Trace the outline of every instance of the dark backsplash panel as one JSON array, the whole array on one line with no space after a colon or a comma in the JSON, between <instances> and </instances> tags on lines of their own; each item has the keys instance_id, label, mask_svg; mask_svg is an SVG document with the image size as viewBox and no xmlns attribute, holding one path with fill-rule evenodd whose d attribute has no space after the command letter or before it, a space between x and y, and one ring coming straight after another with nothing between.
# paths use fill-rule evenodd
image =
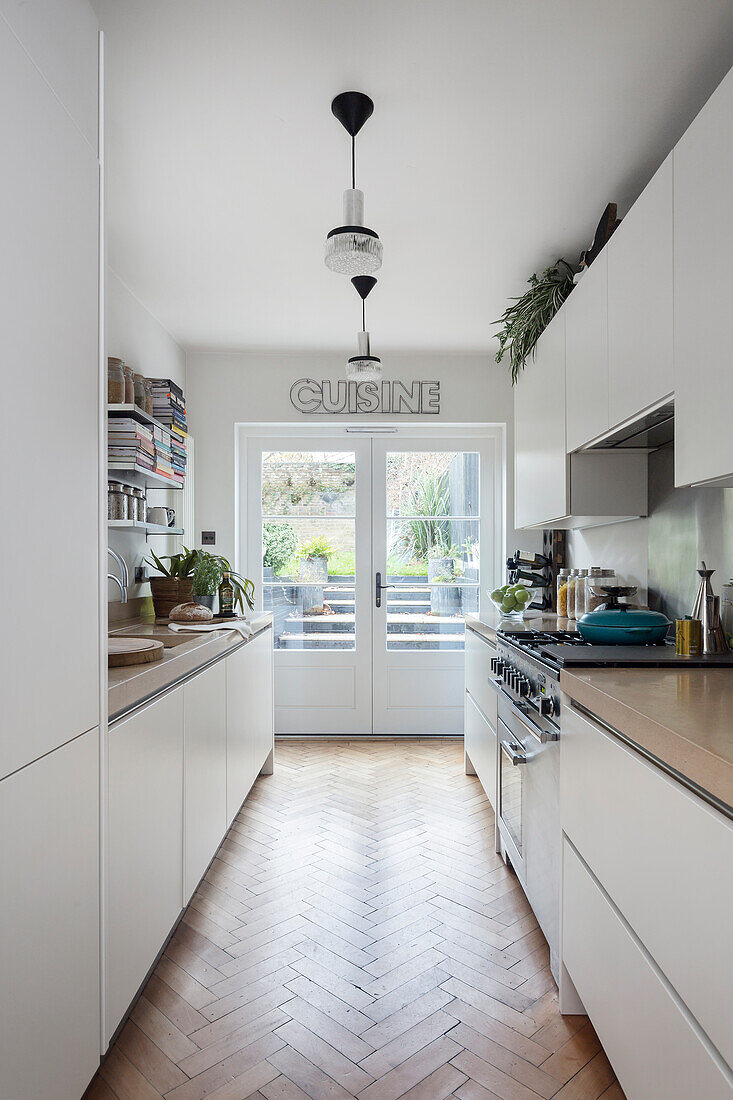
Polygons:
<instances>
[{"instance_id":1,"label":"dark backsplash panel","mask_svg":"<svg viewBox=\"0 0 733 1100\"><path fill-rule=\"evenodd\" d=\"M649 506L648 563L649 606L663 612L672 620L690 613L699 583L697 570L702 559L716 572L712 580L714 590L719 596L722 584L728 582L733 575L733 488L674 488L674 452L671 444L649 455Z\"/></svg>"}]
</instances>

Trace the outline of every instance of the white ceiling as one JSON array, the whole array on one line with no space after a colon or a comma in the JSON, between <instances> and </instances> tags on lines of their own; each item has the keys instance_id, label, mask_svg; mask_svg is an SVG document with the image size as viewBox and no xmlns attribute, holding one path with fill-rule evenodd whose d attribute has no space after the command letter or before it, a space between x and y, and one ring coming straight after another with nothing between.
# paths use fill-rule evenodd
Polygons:
<instances>
[{"instance_id":1,"label":"white ceiling","mask_svg":"<svg viewBox=\"0 0 733 1100\"><path fill-rule=\"evenodd\" d=\"M375 112L357 142L357 183L366 193L366 220L384 241L384 263L367 311L374 349L486 350L491 346L492 324L529 275L561 255L574 260L591 237L605 204L615 200L624 213L733 62L733 2L727 0L318 0L95 0L106 35L108 260L137 296L185 347L213 349L350 349L359 325L359 302L347 279L329 272L323 264L323 237L341 221L341 192L348 183L348 137L329 111L332 96L348 88L364 90L375 100Z\"/></svg>"}]
</instances>

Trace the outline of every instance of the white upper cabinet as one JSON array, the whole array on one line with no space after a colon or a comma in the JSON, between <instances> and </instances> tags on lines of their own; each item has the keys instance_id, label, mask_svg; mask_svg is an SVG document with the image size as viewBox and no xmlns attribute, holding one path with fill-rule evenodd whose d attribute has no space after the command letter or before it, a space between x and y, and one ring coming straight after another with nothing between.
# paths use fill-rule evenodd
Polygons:
<instances>
[{"instance_id":1,"label":"white upper cabinet","mask_svg":"<svg viewBox=\"0 0 733 1100\"><path fill-rule=\"evenodd\" d=\"M566 328L566 356L567 450L571 452L606 432L610 426L608 396L607 280L608 249L604 248L571 293L563 308Z\"/></svg>"},{"instance_id":2,"label":"white upper cabinet","mask_svg":"<svg viewBox=\"0 0 733 1100\"><path fill-rule=\"evenodd\" d=\"M725 78L674 149L674 365L675 397L675 479L678 486L733 476L733 443L731 439L733 400L733 224L730 199L733 192L733 69Z\"/></svg>"},{"instance_id":3,"label":"white upper cabinet","mask_svg":"<svg viewBox=\"0 0 733 1100\"><path fill-rule=\"evenodd\" d=\"M608 283L608 343L609 407L610 425L615 426L670 396L674 388L673 367L673 154L670 154L645 189L607 245Z\"/></svg>"},{"instance_id":4,"label":"white upper cabinet","mask_svg":"<svg viewBox=\"0 0 733 1100\"><path fill-rule=\"evenodd\" d=\"M515 527L520 528L536 525L566 515L569 510L568 479L568 460L566 452L565 415L565 309L554 316L537 343L535 357L529 359L514 389L515 441Z\"/></svg>"},{"instance_id":5,"label":"white upper cabinet","mask_svg":"<svg viewBox=\"0 0 733 1100\"><path fill-rule=\"evenodd\" d=\"M0 466L3 471L3 515L9 527L3 542L3 573L13 581L4 586L5 621L13 624L12 644L4 646L2 675L3 729L0 775L6 775L99 724L98 546L99 542L98 473L99 391L98 326L98 220L99 170L95 152L44 79L4 19L0 18L0 87L6 108L0 115L0 145L3 151L3 171L0 177L0 207L5 213L2 237L3 292L0 296L5 414L0 445ZM32 4L16 5L19 20L31 17ZM89 45L88 69L97 62L96 38ZM61 613L48 615L50 599ZM92 94L96 96L96 73L91 74Z\"/></svg>"}]
</instances>

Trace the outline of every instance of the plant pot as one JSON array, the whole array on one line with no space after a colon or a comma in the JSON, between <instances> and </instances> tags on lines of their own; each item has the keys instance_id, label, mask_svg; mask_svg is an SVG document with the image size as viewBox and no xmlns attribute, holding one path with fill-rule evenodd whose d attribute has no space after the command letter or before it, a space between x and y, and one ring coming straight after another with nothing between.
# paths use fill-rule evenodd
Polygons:
<instances>
[{"instance_id":1,"label":"plant pot","mask_svg":"<svg viewBox=\"0 0 733 1100\"><path fill-rule=\"evenodd\" d=\"M453 558L430 558L428 562L428 583L430 587L430 595L431 613L441 615L451 615L456 613L460 605L460 590L450 582L455 580L455 563Z\"/></svg>"},{"instance_id":2,"label":"plant pot","mask_svg":"<svg viewBox=\"0 0 733 1100\"><path fill-rule=\"evenodd\" d=\"M323 609L324 598L323 587L328 581L328 559L324 557L311 557L300 562L298 574L298 580L304 585L309 586L300 588L299 596L302 601L302 609L304 613L315 610Z\"/></svg>"},{"instance_id":3,"label":"plant pot","mask_svg":"<svg viewBox=\"0 0 733 1100\"><path fill-rule=\"evenodd\" d=\"M168 619L171 609L179 603L191 602L193 598L193 583L190 578L185 579L162 577L151 577L150 582L151 592L156 619Z\"/></svg>"},{"instance_id":4,"label":"plant pot","mask_svg":"<svg viewBox=\"0 0 733 1100\"><path fill-rule=\"evenodd\" d=\"M193 597L194 602L200 605L207 607L213 611L215 596L214 594L194 594Z\"/></svg>"},{"instance_id":5,"label":"plant pot","mask_svg":"<svg viewBox=\"0 0 733 1100\"><path fill-rule=\"evenodd\" d=\"M274 582L274 567L270 566L263 566L263 583L269 583Z\"/></svg>"}]
</instances>

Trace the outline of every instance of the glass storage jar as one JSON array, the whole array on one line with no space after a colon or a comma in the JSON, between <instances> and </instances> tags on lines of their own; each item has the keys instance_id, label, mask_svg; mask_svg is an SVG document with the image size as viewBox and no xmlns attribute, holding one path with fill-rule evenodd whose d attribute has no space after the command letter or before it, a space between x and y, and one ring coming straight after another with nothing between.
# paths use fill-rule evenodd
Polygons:
<instances>
[{"instance_id":1,"label":"glass storage jar","mask_svg":"<svg viewBox=\"0 0 733 1100\"><path fill-rule=\"evenodd\" d=\"M589 577L586 584L585 613L594 611L606 603L609 598L600 592L600 588L607 585L612 585L616 584L615 571L600 567L598 574ZM596 589L598 594L593 594Z\"/></svg>"},{"instance_id":2,"label":"glass storage jar","mask_svg":"<svg viewBox=\"0 0 733 1100\"><path fill-rule=\"evenodd\" d=\"M144 385L145 379L141 374L135 373L134 376L134 404L143 411L145 411L145 390Z\"/></svg>"},{"instance_id":3,"label":"glass storage jar","mask_svg":"<svg viewBox=\"0 0 733 1100\"><path fill-rule=\"evenodd\" d=\"M132 368L126 364L123 364L123 369L125 384L125 395L124 399L125 403L131 405L135 403L134 388L134 373Z\"/></svg>"},{"instance_id":4,"label":"glass storage jar","mask_svg":"<svg viewBox=\"0 0 733 1100\"><path fill-rule=\"evenodd\" d=\"M110 356L107 361L107 402L112 405L123 404L125 400L125 383L122 360Z\"/></svg>"},{"instance_id":5,"label":"glass storage jar","mask_svg":"<svg viewBox=\"0 0 733 1100\"><path fill-rule=\"evenodd\" d=\"M557 577L557 599L556 603L557 611L558 618L567 618L567 606L568 582L571 570L567 568L561 568Z\"/></svg>"},{"instance_id":6,"label":"glass storage jar","mask_svg":"<svg viewBox=\"0 0 733 1100\"><path fill-rule=\"evenodd\" d=\"M145 522L146 516L146 497L143 489L136 488L132 490L136 512L134 518L139 522Z\"/></svg>"},{"instance_id":7,"label":"glass storage jar","mask_svg":"<svg viewBox=\"0 0 733 1100\"><path fill-rule=\"evenodd\" d=\"M110 481L108 484L108 520L123 520L127 518L127 498L120 483Z\"/></svg>"},{"instance_id":8,"label":"glass storage jar","mask_svg":"<svg viewBox=\"0 0 733 1100\"><path fill-rule=\"evenodd\" d=\"M588 574L588 569L577 569L569 599L569 608L568 617L573 620L577 620L583 613L583 605L585 589L585 584Z\"/></svg>"},{"instance_id":9,"label":"glass storage jar","mask_svg":"<svg viewBox=\"0 0 733 1100\"><path fill-rule=\"evenodd\" d=\"M145 378L144 381L145 406L145 410L148 415L153 416L153 392L151 380Z\"/></svg>"}]
</instances>

